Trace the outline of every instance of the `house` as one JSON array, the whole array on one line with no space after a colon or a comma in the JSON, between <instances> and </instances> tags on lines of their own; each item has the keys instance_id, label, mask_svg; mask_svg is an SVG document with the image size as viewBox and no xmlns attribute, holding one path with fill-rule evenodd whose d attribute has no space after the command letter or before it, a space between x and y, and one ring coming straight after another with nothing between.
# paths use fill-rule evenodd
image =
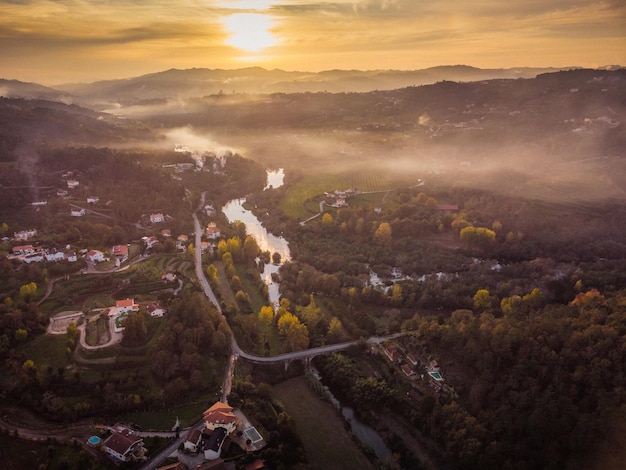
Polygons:
<instances>
[{"instance_id":1,"label":"house","mask_svg":"<svg viewBox=\"0 0 626 470\"><path fill-rule=\"evenodd\" d=\"M418 355L414 353L409 353L407 356L408 361L414 366L417 366L420 362Z\"/></svg>"},{"instance_id":2,"label":"house","mask_svg":"<svg viewBox=\"0 0 626 470\"><path fill-rule=\"evenodd\" d=\"M132 430L118 426L114 426L111 430L111 435L103 442L103 446L106 453L115 459L122 462L139 461L143 461L147 460L146 454L146 450L143 446L143 439L137 435Z\"/></svg>"},{"instance_id":3,"label":"house","mask_svg":"<svg viewBox=\"0 0 626 470\"><path fill-rule=\"evenodd\" d=\"M185 449L191 452L198 452L200 443L202 439L202 432L198 429L191 429L188 434L184 443L184 449Z\"/></svg>"},{"instance_id":4,"label":"house","mask_svg":"<svg viewBox=\"0 0 626 470\"><path fill-rule=\"evenodd\" d=\"M60 197L67 197L69 193L67 190L63 189L58 189L56 193L57 196Z\"/></svg>"},{"instance_id":5,"label":"house","mask_svg":"<svg viewBox=\"0 0 626 470\"><path fill-rule=\"evenodd\" d=\"M36 252L27 255L23 257L23 261L29 264L33 262L42 262L45 258L44 259L44 254L41 252Z\"/></svg>"},{"instance_id":6,"label":"house","mask_svg":"<svg viewBox=\"0 0 626 470\"><path fill-rule=\"evenodd\" d=\"M224 427L218 426L212 432L207 442L206 447L204 454L206 460L216 460L220 457L223 444L229 432Z\"/></svg>"},{"instance_id":7,"label":"house","mask_svg":"<svg viewBox=\"0 0 626 470\"><path fill-rule=\"evenodd\" d=\"M90 204L95 204L99 202L99 197L95 196L89 196L91 197L87 197L87 203Z\"/></svg>"},{"instance_id":8,"label":"house","mask_svg":"<svg viewBox=\"0 0 626 470\"><path fill-rule=\"evenodd\" d=\"M79 182L76 180L67 180L67 185L68 189L75 189L79 186Z\"/></svg>"},{"instance_id":9,"label":"house","mask_svg":"<svg viewBox=\"0 0 626 470\"><path fill-rule=\"evenodd\" d=\"M103 262L105 258L104 259L104 255L101 251L95 250L89 250L87 253L87 259L92 262Z\"/></svg>"},{"instance_id":10,"label":"house","mask_svg":"<svg viewBox=\"0 0 626 470\"><path fill-rule=\"evenodd\" d=\"M159 241L156 236L152 236L148 237L143 237L143 240L146 245L146 249L148 249L152 248L159 243Z\"/></svg>"},{"instance_id":11,"label":"house","mask_svg":"<svg viewBox=\"0 0 626 470\"><path fill-rule=\"evenodd\" d=\"M217 402L203 413L203 419L205 422L205 428L212 431L218 428L222 428L226 430L228 434L234 431L239 421L233 412L233 408L227 404L222 402Z\"/></svg>"},{"instance_id":12,"label":"house","mask_svg":"<svg viewBox=\"0 0 626 470\"><path fill-rule=\"evenodd\" d=\"M385 354L392 363L399 364L402 360L402 356L399 352L396 346L390 346L388 347L384 347L383 350Z\"/></svg>"},{"instance_id":13,"label":"house","mask_svg":"<svg viewBox=\"0 0 626 470\"><path fill-rule=\"evenodd\" d=\"M126 313L133 311L139 311L139 306L134 303L134 299L126 298L128 299L120 300L116 301L116 314L121 315L119 314Z\"/></svg>"},{"instance_id":14,"label":"house","mask_svg":"<svg viewBox=\"0 0 626 470\"><path fill-rule=\"evenodd\" d=\"M86 210L81 208L82 209L71 209L70 214L71 216L76 217L81 217L85 215L86 214Z\"/></svg>"},{"instance_id":15,"label":"house","mask_svg":"<svg viewBox=\"0 0 626 470\"><path fill-rule=\"evenodd\" d=\"M216 223L214 222L209 222L205 231L205 234L207 238L212 239L216 239L220 237L221 235L220 231L217 227Z\"/></svg>"},{"instance_id":16,"label":"house","mask_svg":"<svg viewBox=\"0 0 626 470\"><path fill-rule=\"evenodd\" d=\"M411 377L415 375L415 372L411 366L407 364L401 366L401 369L404 374L408 377Z\"/></svg>"},{"instance_id":17,"label":"house","mask_svg":"<svg viewBox=\"0 0 626 470\"><path fill-rule=\"evenodd\" d=\"M27 255L31 254L35 252L33 245L29 244L28 245L24 245L16 246L12 248L12 251L14 255Z\"/></svg>"},{"instance_id":18,"label":"house","mask_svg":"<svg viewBox=\"0 0 626 470\"><path fill-rule=\"evenodd\" d=\"M58 250L55 248L51 249L49 249L45 254L46 261L61 261L65 259L65 255L62 251Z\"/></svg>"},{"instance_id":19,"label":"house","mask_svg":"<svg viewBox=\"0 0 626 470\"><path fill-rule=\"evenodd\" d=\"M182 251L186 250L189 238L188 235L184 234L180 234L177 238L176 246L178 250L182 250Z\"/></svg>"},{"instance_id":20,"label":"house","mask_svg":"<svg viewBox=\"0 0 626 470\"><path fill-rule=\"evenodd\" d=\"M208 242L206 241L201 241L200 248L201 248L201 252L205 252L210 246Z\"/></svg>"},{"instance_id":21,"label":"house","mask_svg":"<svg viewBox=\"0 0 626 470\"><path fill-rule=\"evenodd\" d=\"M37 230L35 229L31 229L27 230L23 230L18 232L14 232L14 239L17 240L22 240L24 241L36 236L37 234Z\"/></svg>"},{"instance_id":22,"label":"house","mask_svg":"<svg viewBox=\"0 0 626 470\"><path fill-rule=\"evenodd\" d=\"M170 271L166 271L168 272L163 273L161 279L162 281L169 282L175 282L177 278L177 275L174 273Z\"/></svg>"},{"instance_id":23,"label":"house","mask_svg":"<svg viewBox=\"0 0 626 470\"><path fill-rule=\"evenodd\" d=\"M204 207L205 213L206 211L207 216L211 216L215 214L215 210L212 204L206 204Z\"/></svg>"},{"instance_id":24,"label":"house","mask_svg":"<svg viewBox=\"0 0 626 470\"><path fill-rule=\"evenodd\" d=\"M150 222L153 223L159 223L164 222L164 215L161 213L155 213L150 215Z\"/></svg>"},{"instance_id":25,"label":"house","mask_svg":"<svg viewBox=\"0 0 626 470\"><path fill-rule=\"evenodd\" d=\"M163 308L159 306L152 304L147 307L147 310L151 317L163 317L166 312L167 311Z\"/></svg>"},{"instance_id":26,"label":"house","mask_svg":"<svg viewBox=\"0 0 626 470\"><path fill-rule=\"evenodd\" d=\"M443 386L444 381L443 376L438 372L434 372L430 371L428 372L429 380L429 384L433 389L435 392L439 392Z\"/></svg>"},{"instance_id":27,"label":"house","mask_svg":"<svg viewBox=\"0 0 626 470\"><path fill-rule=\"evenodd\" d=\"M66 260L69 262L75 262L78 260L76 252L71 251L73 252L68 252L66 255Z\"/></svg>"},{"instance_id":28,"label":"house","mask_svg":"<svg viewBox=\"0 0 626 470\"><path fill-rule=\"evenodd\" d=\"M161 231L161 235L164 237L171 237L171 230L169 229L162 229Z\"/></svg>"},{"instance_id":29,"label":"house","mask_svg":"<svg viewBox=\"0 0 626 470\"><path fill-rule=\"evenodd\" d=\"M122 263L126 261L128 259L129 253L129 249L128 245L117 245L112 247L111 251L111 255L116 258Z\"/></svg>"}]
</instances>

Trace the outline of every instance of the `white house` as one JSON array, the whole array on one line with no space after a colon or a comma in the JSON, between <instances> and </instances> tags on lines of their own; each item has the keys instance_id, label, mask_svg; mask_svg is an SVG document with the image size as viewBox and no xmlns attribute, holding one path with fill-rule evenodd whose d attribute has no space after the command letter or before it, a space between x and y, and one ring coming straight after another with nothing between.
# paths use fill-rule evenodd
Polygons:
<instances>
[{"instance_id":1,"label":"white house","mask_svg":"<svg viewBox=\"0 0 626 470\"><path fill-rule=\"evenodd\" d=\"M163 317L166 312L167 311L163 308L159 306L152 304L147 307L147 310L151 317Z\"/></svg>"},{"instance_id":2,"label":"white house","mask_svg":"<svg viewBox=\"0 0 626 470\"><path fill-rule=\"evenodd\" d=\"M29 264L33 262L42 262L44 259L44 254L40 252L37 252L24 256L23 261Z\"/></svg>"},{"instance_id":3,"label":"white house","mask_svg":"<svg viewBox=\"0 0 626 470\"><path fill-rule=\"evenodd\" d=\"M103 443L105 452L121 462L138 461L143 461L147 460L146 454L146 450L143 446L143 439L131 430L123 427L116 426L111 429L112 433Z\"/></svg>"},{"instance_id":4,"label":"white house","mask_svg":"<svg viewBox=\"0 0 626 470\"><path fill-rule=\"evenodd\" d=\"M163 214L161 213L150 214L150 222L153 223L159 223L164 222L165 219Z\"/></svg>"},{"instance_id":5,"label":"white house","mask_svg":"<svg viewBox=\"0 0 626 470\"><path fill-rule=\"evenodd\" d=\"M67 180L67 185L68 189L74 189L78 187L80 183L78 181L74 180Z\"/></svg>"},{"instance_id":6,"label":"white house","mask_svg":"<svg viewBox=\"0 0 626 470\"><path fill-rule=\"evenodd\" d=\"M86 213L85 209L71 209L70 215L74 217L81 217L85 215Z\"/></svg>"},{"instance_id":7,"label":"white house","mask_svg":"<svg viewBox=\"0 0 626 470\"><path fill-rule=\"evenodd\" d=\"M45 257L47 261L61 261L65 259L65 255L63 252L56 249L51 249L46 252Z\"/></svg>"},{"instance_id":8,"label":"white house","mask_svg":"<svg viewBox=\"0 0 626 470\"><path fill-rule=\"evenodd\" d=\"M116 301L116 311L117 315L131 311L139 311L139 306L134 303L134 299L126 298L128 299L120 300Z\"/></svg>"},{"instance_id":9,"label":"white house","mask_svg":"<svg viewBox=\"0 0 626 470\"><path fill-rule=\"evenodd\" d=\"M147 250L148 249L152 248L160 242L156 236L151 236L149 237L143 237L143 240L146 245Z\"/></svg>"},{"instance_id":10,"label":"white house","mask_svg":"<svg viewBox=\"0 0 626 470\"><path fill-rule=\"evenodd\" d=\"M18 232L14 232L14 239L17 240L27 240L37 235L37 230L35 229L31 229L27 230L23 230Z\"/></svg>"},{"instance_id":11,"label":"white house","mask_svg":"<svg viewBox=\"0 0 626 470\"><path fill-rule=\"evenodd\" d=\"M78 260L76 252L70 252L66 254L66 260L69 262L75 262Z\"/></svg>"},{"instance_id":12,"label":"white house","mask_svg":"<svg viewBox=\"0 0 626 470\"><path fill-rule=\"evenodd\" d=\"M204 452L205 460L216 460L220 457L222 449L223 444L228 432L225 428L221 427L217 427L211 434L207 442L205 451Z\"/></svg>"},{"instance_id":13,"label":"white house","mask_svg":"<svg viewBox=\"0 0 626 470\"><path fill-rule=\"evenodd\" d=\"M87 197L87 203L90 204L95 204L99 202L99 197L95 196L89 196L91 197Z\"/></svg>"},{"instance_id":14,"label":"white house","mask_svg":"<svg viewBox=\"0 0 626 470\"><path fill-rule=\"evenodd\" d=\"M196 429L191 429L188 434L186 439L184 443L184 448L191 452L197 452L200 443L202 439L202 434L200 430Z\"/></svg>"},{"instance_id":15,"label":"white house","mask_svg":"<svg viewBox=\"0 0 626 470\"><path fill-rule=\"evenodd\" d=\"M98 250L89 250L87 253L87 259L92 262L103 262L105 258L104 257L104 253Z\"/></svg>"},{"instance_id":16,"label":"white house","mask_svg":"<svg viewBox=\"0 0 626 470\"><path fill-rule=\"evenodd\" d=\"M31 254L35 252L33 245L29 244L28 245L24 245L16 246L12 248L12 251L14 255L27 255Z\"/></svg>"}]
</instances>

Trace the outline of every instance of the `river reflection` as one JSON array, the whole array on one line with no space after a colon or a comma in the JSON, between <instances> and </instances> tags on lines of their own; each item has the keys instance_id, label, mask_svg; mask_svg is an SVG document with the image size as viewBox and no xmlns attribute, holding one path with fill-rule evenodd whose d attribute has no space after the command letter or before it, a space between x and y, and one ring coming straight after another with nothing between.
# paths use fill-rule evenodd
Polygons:
<instances>
[{"instance_id":1,"label":"river reflection","mask_svg":"<svg viewBox=\"0 0 626 470\"><path fill-rule=\"evenodd\" d=\"M247 233L255 238L259 247L263 251L269 251L272 256L276 252L280 254L282 263L291 259L288 243L283 237L277 236L267 231L255 215L250 211L244 208L245 198L230 200L221 210L225 215L230 223L239 220L245 224ZM268 287L269 299L272 304L277 308L280 297L279 288L279 284L272 280L272 274L278 272L279 266L269 263L265 265L262 277L265 283ZM273 182L277 184L271 186L276 187L281 186L284 174L282 169L276 171L268 172L268 185L271 178Z\"/></svg>"}]
</instances>

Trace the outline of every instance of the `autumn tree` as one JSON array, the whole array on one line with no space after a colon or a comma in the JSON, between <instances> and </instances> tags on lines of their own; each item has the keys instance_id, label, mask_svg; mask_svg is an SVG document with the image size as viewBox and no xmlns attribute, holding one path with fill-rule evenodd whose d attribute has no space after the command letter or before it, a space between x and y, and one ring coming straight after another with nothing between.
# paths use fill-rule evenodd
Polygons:
<instances>
[{"instance_id":1,"label":"autumn tree","mask_svg":"<svg viewBox=\"0 0 626 470\"><path fill-rule=\"evenodd\" d=\"M386 222L382 222L375 231L374 236L374 241L379 245L383 246L387 246L391 243L392 233L390 224Z\"/></svg>"},{"instance_id":2,"label":"autumn tree","mask_svg":"<svg viewBox=\"0 0 626 470\"><path fill-rule=\"evenodd\" d=\"M248 260L253 260L259 256L260 249L255 239L251 235L247 235L244 241L243 248L245 256Z\"/></svg>"},{"instance_id":3,"label":"autumn tree","mask_svg":"<svg viewBox=\"0 0 626 470\"><path fill-rule=\"evenodd\" d=\"M475 294L473 298L473 305L476 312L480 313L491 310L491 297L489 291L486 289L479 289Z\"/></svg>"},{"instance_id":4,"label":"autumn tree","mask_svg":"<svg viewBox=\"0 0 626 470\"><path fill-rule=\"evenodd\" d=\"M259 312L258 317L259 323L263 331L264 337L264 342L266 342L267 334L272 325L274 317L274 310L272 306L267 305L262 307Z\"/></svg>"},{"instance_id":5,"label":"autumn tree","mask_svg":"<svg viewBox=\"0 0 626 470\"><path fill-rule=\"evenodd\" d=\"M309 344L309 334L306 325L302 324L296 316L288 312L279 318L278 323L279 333L284 339L285 344L289 351L295 351L307 348Z\"/></svg>"},{"instance_id":6,"label":"autumn tree","mask_svg":"<svg viewBox=\"0 0 626 470\"><path fill-rule=\"evenodd\" d=\"M495 243L495 233L493 230L483 227L478 227L468 226L460 230L460 240L468 245L468 247L482 250L486 250Z\"/></svg>"}]
</instances>

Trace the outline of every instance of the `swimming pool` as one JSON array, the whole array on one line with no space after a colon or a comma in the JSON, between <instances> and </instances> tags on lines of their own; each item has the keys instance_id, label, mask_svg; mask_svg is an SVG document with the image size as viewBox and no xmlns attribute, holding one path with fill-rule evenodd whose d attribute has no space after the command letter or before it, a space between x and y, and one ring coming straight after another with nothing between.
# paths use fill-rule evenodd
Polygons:
<instances>
[{"instance_id":1,"label":"swimming pool","mask_svg":"<svg viewBox=\"0 0 626 470\"><path fill-rule=\"evenodd\" d=\"M252 443L256 443L262 440L264 440L263 439L259 432L253 427L249 428L244 431L245 435L249 438Z\"/></svg>"}]
</instances>

